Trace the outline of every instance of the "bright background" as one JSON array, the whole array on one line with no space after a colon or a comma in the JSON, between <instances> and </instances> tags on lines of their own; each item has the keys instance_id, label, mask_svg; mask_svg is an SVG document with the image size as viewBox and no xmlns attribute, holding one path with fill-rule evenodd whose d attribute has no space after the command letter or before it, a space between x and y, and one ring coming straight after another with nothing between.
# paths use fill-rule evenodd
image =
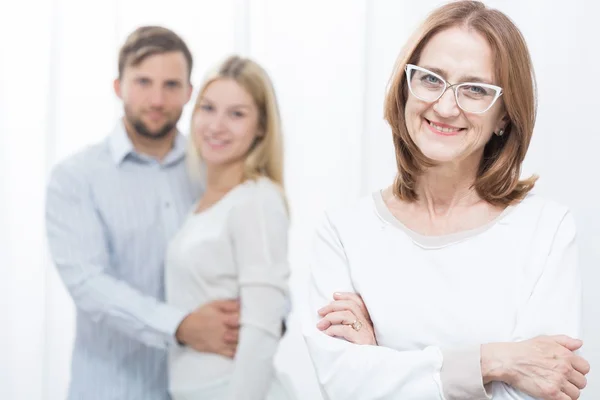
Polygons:
<instances>
[{"instance_id":1,"label":"bright background","mask_svg":"<svg viewBox=\"0 0 600 400\"><path fill-rule=\"evenodd\" d=\"M0 2L0 398L14 400L63 399L69 379L69 361L74 330L73 307L49 259L44 234L43 212L46 180L51 165L108 134L122 110L111 89L117 68L117 52L128 33L140 25L159 24L174 29L188 42L195 58L194 83L199 84L207 69L232 52L253 57L269 71L279 96L286 138L286 175L293 216L291 239L292 285L296 305L305 301L306 247L316 221L325 207L342 204L390 183L395 168L390 131L381 116L386 83L399 50L416 25L440 1L376 0L170 0L22 0ZM597 150L600 146L600 128L594 117L599 111L598 3L592 0L495 0L487 3L506 12L524 32L532 53L539 84L540 108L532 146L527 158L525 173L536 172L542 177L537 190L571 206L577 218L585 283L585 349L593 368L583 400L600 399L600 384L594 367L600 366L600 212L598 206ZM280 367L291 376L301 399L320 400L310 363L293 313L290 333L284 340L278 360ZM190 114L189 105L181 120L181 129L186 133Z\"/></svg>"}]
</instances>

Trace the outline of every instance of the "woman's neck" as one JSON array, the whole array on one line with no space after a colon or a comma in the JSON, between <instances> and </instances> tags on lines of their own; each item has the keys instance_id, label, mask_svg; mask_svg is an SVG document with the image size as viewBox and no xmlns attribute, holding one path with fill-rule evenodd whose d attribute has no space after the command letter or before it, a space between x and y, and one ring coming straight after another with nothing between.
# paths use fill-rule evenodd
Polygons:
<instances>
[{"instance_id":1,"label":"woman's neck","mask_svg":"<svg viewBox=\"0 0 600 400\"><path fill-rule=\"evenodd\" d=\"M461 207L468 207L482 201L473 186L476 178L478 164L473 163L469 164L463 163L461 164L443 165L431 168L420 177L416 188L418 197L417 206L427 209L428 213L432 216L442 217L449 214L454 208Z\"/></svg>"},{"instance_id":2,"label":"woman's neck","mask_svg":"<svg viewBox=\"0 0 600 400\"><path fill-rule=\"evenodd\" d=\"M206 192L213 195L218 194L225 194L243 181L243 171L244 167L243 163L234 163L236 164L222 165L206 165Z\"/></svg>"}]
</instances>

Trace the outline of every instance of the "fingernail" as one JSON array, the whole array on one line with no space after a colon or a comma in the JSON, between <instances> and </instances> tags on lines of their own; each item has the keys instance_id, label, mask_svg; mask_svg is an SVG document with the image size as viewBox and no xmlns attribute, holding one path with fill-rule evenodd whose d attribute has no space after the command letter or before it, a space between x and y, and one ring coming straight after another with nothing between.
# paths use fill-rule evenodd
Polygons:
<instances>
[{"instance_id":1,"label":"fingernail","mask_svg":"<svg viewBox=\"0 0 600 400\"><path fill-rule=\"evenodd\" d=\"M340 292L336 292L335 291L334 296L340 296L343 294Z\"/></svg>"}]
</instances>

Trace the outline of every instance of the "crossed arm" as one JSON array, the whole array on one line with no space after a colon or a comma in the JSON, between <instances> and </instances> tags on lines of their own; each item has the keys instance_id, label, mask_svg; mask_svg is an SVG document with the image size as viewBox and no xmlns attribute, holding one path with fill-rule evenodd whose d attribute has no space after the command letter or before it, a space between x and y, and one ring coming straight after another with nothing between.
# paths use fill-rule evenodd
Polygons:
<instances>
[{"instance_id":1,"label":"crossed arm","mask_svg":"<svg viewBox=\"0 0 600 400\"><path fill-rule=\"evenodd\" d=\"M346 293L329 297L336 291L353 292L343 247L332 224L326 223L318 232L310 290L310 309L305 321L304 334L320 383L331 400L359 398L368 399L490 399L490 393L484 389L484 384L495 384L512 399L526 399L537 398L553 400L577 399L586 382L585 376L589 371L589 363L574 352L582 346L582 341L566 336L539 336L543 333L579 335L581 300L581 282L577 265L574 221L568 213L561 224L544 270L531 295L515 332L515 341L510 343L483 343L475 349L467 352L431 346L419 351L398 351L377 345L368 311L359 296ZM470 379L457 379L443 371L461 369L478 372ZM361 321L362 327L357 330L352 326L355 321Z\"/></svg>"}]
</instances>

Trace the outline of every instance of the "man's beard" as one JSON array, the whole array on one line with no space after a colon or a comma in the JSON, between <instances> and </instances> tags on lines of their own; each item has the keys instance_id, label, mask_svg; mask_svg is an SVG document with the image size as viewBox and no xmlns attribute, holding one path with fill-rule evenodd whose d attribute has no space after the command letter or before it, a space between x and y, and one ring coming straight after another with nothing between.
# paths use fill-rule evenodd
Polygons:
<instances>
[{"instance_id":1,"label":"man's beard","mask_svg":"<svg viewBox=\"0 0 600 400\"><path fill-rule=\"evenodd\" d=\"M181 111L174 119L168 120L165 123L162 127L155 131L150 130L147 126L141 119L134 116L125 109L125 115L128 121L135 130L139 135L149 139L155 140L159 140L167 136L176 126L177 122L181 115Z\"/></svg>"}]
</instances>

